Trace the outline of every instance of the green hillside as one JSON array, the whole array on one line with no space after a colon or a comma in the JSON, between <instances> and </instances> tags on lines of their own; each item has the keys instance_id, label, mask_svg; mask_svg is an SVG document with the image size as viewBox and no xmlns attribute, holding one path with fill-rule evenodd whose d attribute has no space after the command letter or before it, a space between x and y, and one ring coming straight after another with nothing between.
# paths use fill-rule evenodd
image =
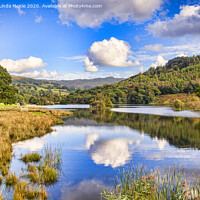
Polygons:
<instances>
[{"instance_id":1,"label":"green hillside","mask_svg":"<svg viewBox=\"0 0 200 200\"><path fill-rule=\"evenodd\" d=\"M116 104L118 103L141 104L147 104L153 102L159 96L163 94L194 93L200 83L200 56L194 56L192 57L178 57L171 60L163 67L159 66L156 68L151 68L147 71L131 77L118 83L109 85L99 86L91 89L83 90L78 90L68 95L62 103L89 103L99 92L110 98L112 102Z\"/></svg>"},{"instance_id":2,"label":"green hillside","mask_svg":"<svg viewBox=\"0 0 200 200\"><path fill-rule=\"evenodd\" d=\"M12 76L12 85L16 88L18 89L17 102L21 103L22 104L37 104L41 105L50 104L56 104L65 102L66 97L70 92L74 92L78 88L89 88L94 87L98 85L103 85L107 83L115 83L120 81L124 79L120 79L111 77L103 78L76 80L70 80L72 81L64 80L59 81L51 80L41 80L18 76Z\"/></svg>"},{"instance_id":3,"label":"green hillside","mask_svg":"<svg viewBox=\"0 0 200 200\"><path fill-rule=\"evenodd\" d=\"M70 91L74 90L65 86L45 80L40 80L24 77L16 76L12 76L12 85L16 88L18 89L18 102L22 103L41 104L41 105L46 104L50 104L59 103L61 99L61 97L67 95Z\"/></svg>"}]
</instances>

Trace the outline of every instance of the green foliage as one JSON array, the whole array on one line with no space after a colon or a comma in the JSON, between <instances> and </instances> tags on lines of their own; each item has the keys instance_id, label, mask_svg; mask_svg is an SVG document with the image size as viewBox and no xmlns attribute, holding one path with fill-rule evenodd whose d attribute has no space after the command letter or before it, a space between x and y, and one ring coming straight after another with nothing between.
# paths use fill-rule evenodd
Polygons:
<instances>
[{"instance_id":1,"label":"green foliage","mask_svg":"<svg viewBox=\"0 0 200 200\"><path fill-rule=\"evenodd\" d=\"M7 71L6 69L1 66L0 67L0 103L9 104L14 104L16 100L15 94L16 95L18 91L15 87L11 86L12 80L11 76L10 75Z\"/></svg>"},{"instance_id":2,"label":"green foliage","mask_svg":"<svg viewBox=\"0 0 200 200\"><path fill-rule=\"evenodd\" d=\"M200 97L200 86L195 90L197 91L195 91L197 96Z\"/></svg>"},{"instance_id":3,"label":"green foliage","mask_svg":"<svg viewBox=\"0 0 200 200\"><path fill-rule=\"evenodd\" d=\"M181 57L170 60L164 67L151 68L147 71L142 74L141 73L115 84L100 86L93 88L85 90L78 90L70 94L62 100L62 104L70 103L74 104L77 103L84 104L88 104L94 99L96 95L100 93L105 96L109 97L109 98L113 104L125 103L134 104L148 104L155 101L156 97L162 94L192 93L199 87L200 69L200 55L195 57Z\"/></svg>"},{"instance_id":4,"label":"green foliage","mask_svg":"<svg viewBox=\"0 0 200 200\"><path fill-rule=\"evenodd\" d=\"M90 107L91 105L91 109L99 110L103 110L107 108L112 108L113 106L113 105L109 97L105 96L100 93L99 94L98 93L92 101L91 99Z\"/></svg>"},{"instance_id":5,"label":"green foliage","mask_svg":"<svg viewBox=\"0 0 200 200\"><path fill-rule=\"evenodd\" d=\"M185 104L180 100L176 99L174 102L174 108L178 111L184 110L183 109Z\"/></svg>"},{"instance_id":6,"label":"green foliage","mask_svg":"<svg viewBox=\"0 0 200 200\"><path fill-rule=\"evenodd\" d=\"M19 91L19 93L16 97L17 99L17 103L20 103L21 105L26 104L48 105L59 104L63 97L65 97L69 92L70 91L74 91L67 87L51 81L44 80L40 80L23 77L12 76L13 84Z\"/></svg>"}]
</instances>

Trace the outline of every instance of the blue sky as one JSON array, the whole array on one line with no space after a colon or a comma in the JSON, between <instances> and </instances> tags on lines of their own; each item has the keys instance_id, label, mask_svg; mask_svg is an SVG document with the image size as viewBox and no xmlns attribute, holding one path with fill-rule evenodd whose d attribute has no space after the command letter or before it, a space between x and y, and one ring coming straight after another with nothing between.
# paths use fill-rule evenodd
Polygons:
<instances>
[{"instance_id":1,"label":"blue sky","mask_svg":"<svg viewBox=\"0 0 200 200\"><path fill-rule=\"evenodd\" d=\"M112 76L125 78L146 70L150 67L163 66L169 59L179 56L190 56L200 54L200 5L199 1L189 0L150 0L124 0L122 5L120 0L49 0L11 0L3 0L0 4L0 41L1 47L0 64L8 70L12 74L36 78L57 79L67 79L88 78L105 77ZM57 6L60 8L44 8L44 6ZM15 8L14 4L18 6L24 6L27 8ZM97 8L88 8L88 6L93 6ZM28 6L33 6L36 8L28 8ZM87 9L82 7L87 5Z\"/></svg>"}]
</instances>

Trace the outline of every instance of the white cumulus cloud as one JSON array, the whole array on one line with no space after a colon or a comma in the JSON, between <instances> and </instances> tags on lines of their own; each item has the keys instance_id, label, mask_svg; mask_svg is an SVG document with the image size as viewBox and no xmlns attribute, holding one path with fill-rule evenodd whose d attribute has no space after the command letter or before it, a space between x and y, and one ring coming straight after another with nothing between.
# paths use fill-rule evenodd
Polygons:
<instances>
[{"instance_id":1,"label":"white cumulus cloud","mask_svg":"<svg viewBox=\"0 0 200 200\"><path fill-rule=\"evenodd\" d=\"M176 56L178 57L187 57L187 55L183 52L181 52L181 53Z\"/></svg>"},{"instance_id":2,"label":"white cumulus cloud","mask_svg":"<svg viewBox=\"0 0 200 200\"><path fill-rule=\"evenodd\" d=\"M98 70L98 69L94 64L92 61L90 61L88 57L86 59L85 57L84 63L85 61L84 69L85 67L85 71L92 72L97 72Z\"/></svg>"},{"instance_id":3,"label":"white cumulus cloud","mask_svg":"<svg viewBox=\"0 0 200 200\"><path fill-rule=\"evenodd\" d=\"M29 58L25 59L14 60L10 59L6 59L0 60L0 65L7 69L9 71L7 72L16 73L22 73L29 72L31 70L38 68L44 67L46 65L41 58L38 58L30 56Z\"/></svg>"},{"instance_id":4,"label":"white cumulus cloud","mask_svg":"<svg viewBox=\"0 0 200 200\"><path fill-rule=\"evenodd\" d=\"M187 35L196 35L200 36L200 5L188 6L182 6L179 14L175 14L173 18L165 20L166 21L158 21L153 24L151 24L148 26L148 30L155 36L168 37L177 37Z\"/></svg>"},{"instance_id":5,"label":"white cumulus cloud","mask_svg":"<svg viewBox=\"0 0 200 200\"><path fill-rule=\"evenodd\" d=\"M163 66L167 63L167 59L166 61L160 54L157 58L157 59L156 63L152 63L151 67L154 67L155 68L159 66Z\"/></svg>"},{"instance_id":6,"label":"white cumulus cloud","mask_svg":"<svg viewBox=\"0 0 200 200\"><path fill-rule=\"evenodd\" d=\"M58 76L58 75L57 71L55 71L49 72L44 69L41 69L41 71L35 70L32 72L21 73L20 75L23 76L31 78L54 78Z\"/></svg>"},{"instance_id":7,"label":"white cumulus cloud","mask_svg":"<svg viewBox=\"0 0 200 200\"><path fill-rule=\"evenodd\" d=\"M123 0L123 4L121 0L89 0L85 1L77 0L58 0L58 9L60 14L59 17L63 24L69 25L73 22L77 23L80 27L98 27L105 22L110 22L115 21L119 23L130 21L142 21L150 18L154 12L160 8L162 1L163 0ZM77 8L77 5L89 5L97 7L98 4L98 8Z\"/></svg>"},{"instance_id":8,"label":"white cumulus cloud","mask_svg":"<svg viewBox=\"0 0 200 200\"><path fill-rule=\"evenodd\" d=\"M139 65L141 64L137 61L133 63L129 58L132 52L131 53L130 47L128 43L122 40L119 40L111 36L110 40L105 40L97 42L94 42L89 49L87 54L87 58L85 60L85 70L88 71L94 72L98 71L98 70L97 66L101 67L105 66L116 67L130 67Z\"/></svg>"}]
</instances>

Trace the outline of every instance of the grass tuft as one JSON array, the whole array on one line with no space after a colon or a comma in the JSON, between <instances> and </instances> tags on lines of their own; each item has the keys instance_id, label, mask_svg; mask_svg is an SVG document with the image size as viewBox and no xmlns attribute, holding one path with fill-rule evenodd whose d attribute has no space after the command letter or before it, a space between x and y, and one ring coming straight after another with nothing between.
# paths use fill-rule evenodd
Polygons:
<instances>
[{"instance_id":1,"label":"grass tuft","mask_svg":"<svg viewBox=\"0 0 200 200\"><path fill-rule=\"evenodd\" d=\"M14 193L13 200L20 200L33 199L33 200L35 199L46 200L48 197L47 193L44 187L40 188L38 187L34 187L28 184L27 182L23 181L22 182L18 182L18 183L15 188L14 191Z\"/></svg>"},{"instance_id":2,"label":"grass tuft","mask_svg":"<svg viewBox=\"0 0 200 200\"><path fill-rule=\"evenodd\" d=\"M41 179L41 175L38 170L38 169L35 165L31 164L29 164L28 167L28 175L27 176L31 182L40 184L42 182Z\"/></svg>"},{"instance_id":3,"label":"grass tuft","mask_svg":"<svg viewBox=\"0 0 200 200\"><path fill-rule=\"evenodd\" d=\"M21 158L22 161L26 163L33 162L39 162L41 158L41 155L35 152L31 153L29 153L25 155Z\"/></svg>"},{"instance_id":4,"label":"grass tuft","mask_svg":"<svg viewBox=\"0 0 200 200\"><path fill-rule=\"evenodd\" d=\"M18 183L18 179L16 175L14 173L10 172L7 176L5 181L6 187L11 187L17 184Z\"/></svg>"},{"instance_id":5,"label":"grass tuft","mask_svg":"<svg viewBox=\"0 0 200 200\"><path fill-rule=\"evenodd\" d=\"M31 164L28 165L28 174L26 175L32 183L43 184L48 185L52 184L56 182L60 176L60 166L62 162L61 158L62 150L61 148L55 147L54 149L50 146L46 146L42 156L41 159L41 160L38 166Z\"/></svg>"},{"instance_id":6,"label":"grass tuft","mask_svg":"<svg viewBox=\"0 0 200 200\"><path fill-rule=\"evenodd\" d=\"M46 166L45 166L42 171L43 171L44 183L46 184L50 184L55 183L60 176L59 171L56 169L52 167Z\"/></svg>"}]
</instances>

